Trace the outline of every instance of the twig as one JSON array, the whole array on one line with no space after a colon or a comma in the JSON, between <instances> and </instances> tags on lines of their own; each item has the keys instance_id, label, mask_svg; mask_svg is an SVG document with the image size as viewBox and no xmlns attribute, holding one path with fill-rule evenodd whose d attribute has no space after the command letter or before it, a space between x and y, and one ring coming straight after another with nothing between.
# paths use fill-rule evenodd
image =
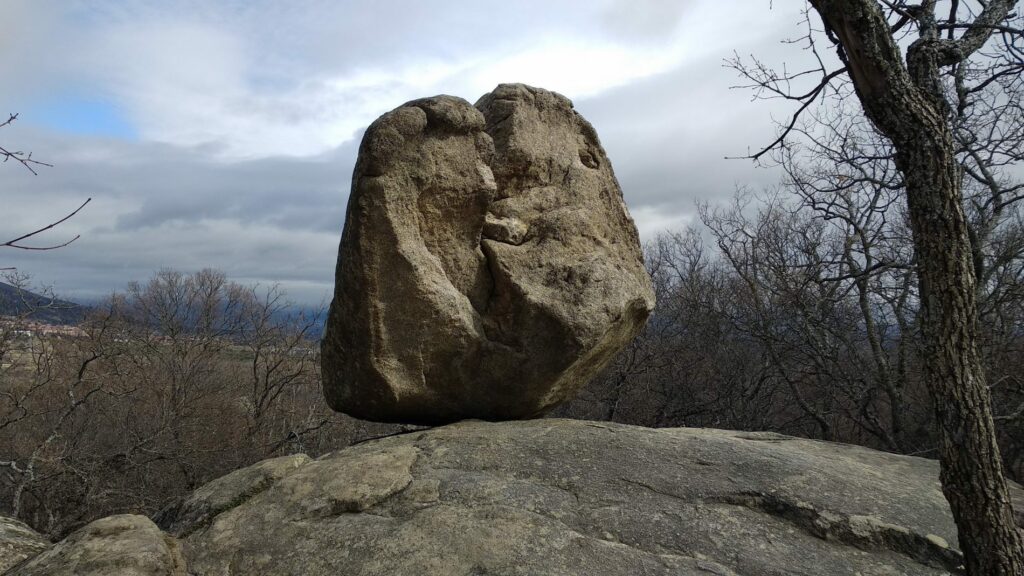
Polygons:
<instances>
[{"instance_id":1,"label":"twig","mask_svg":"<svg viewBox=\"0 0 1024 576\"><path fill-rule=\"evenodd\" d=\"M66 246L78 239L81 235L77 235L73 238L63 243L55 245L37 247L35 246L25 246L18 243L22 241L37 235L51 229L73 217L87 205L91 201L90 197L77 208L62 218L43 227L3 243L0 246L34 251L44 251L58 249Z\"/></svg>"},{"instance_id":2,"label":"twig","mask_svg":"<svg viewBox=\"0 0 1024 576\"><path fill-rule=\"evenodd\" d=\"M39 175L32 166L41 166L52 167L52 164L33 159L31 152L27 153L19 151L10 151L0 145L0 156L3 162L13 159L20 163L34 175ZM0 124L0 128L7 126L14 122L19 116L15 113L10 113L8 119Z\"/></svg>"}]
</instances>

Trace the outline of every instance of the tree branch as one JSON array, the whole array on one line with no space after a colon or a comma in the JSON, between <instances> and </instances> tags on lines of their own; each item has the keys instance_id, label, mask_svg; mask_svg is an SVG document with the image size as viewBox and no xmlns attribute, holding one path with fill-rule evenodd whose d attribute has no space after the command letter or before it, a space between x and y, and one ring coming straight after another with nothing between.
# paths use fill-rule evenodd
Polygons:
<instances>
[{"instance_id":1,"label":"tree branch","mask_svg":"<svg viewBox=\"0 0 1024 576\"><path fill-rule=\"evenodd\" d=\"M58 249L66 246L78 239L81 235L77 235L64 243L46 246L27 246L19 244L22 241L28 239L55 227L75 216L79 212L91 201L90 197L77 208L62 218L45 226L13 239L2 243L0 247L6 247L34 251L44 251Z\"/></svg>"}]
</instances>

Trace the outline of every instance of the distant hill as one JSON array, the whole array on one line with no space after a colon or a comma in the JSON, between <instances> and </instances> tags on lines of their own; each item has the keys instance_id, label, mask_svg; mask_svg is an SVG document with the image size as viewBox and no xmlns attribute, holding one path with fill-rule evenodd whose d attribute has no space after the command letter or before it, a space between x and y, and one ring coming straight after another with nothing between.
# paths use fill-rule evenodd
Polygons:
<instances>
[{"instance_id":1,"label":"distant hill","mask_svg":"<svg viewBox=\"0 0 1024 576\"><path fill-rule=\"evenodd\" d=\"M77 324L83 319L89 308L73 302L52 298L34 293L0 282L0 316L21 316L27 314L28 319L38 322L59 325Z\"/></svg>"}]
</instances>

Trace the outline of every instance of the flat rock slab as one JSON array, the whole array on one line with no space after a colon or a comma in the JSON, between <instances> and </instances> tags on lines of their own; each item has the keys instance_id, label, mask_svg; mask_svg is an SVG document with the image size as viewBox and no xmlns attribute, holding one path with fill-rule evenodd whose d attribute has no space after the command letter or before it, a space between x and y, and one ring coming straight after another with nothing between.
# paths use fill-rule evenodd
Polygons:
<instances>
[{"instance_id":1,"label":"flat rock slab","mask_svg":"<svg viewBox=\"0 0 1024 576\"><path fill-rule=\"evenodd\" d=\"M524 575L846 575L877 576L955 574L960 559L953 520L939 487L937 462L854 447L769 434L697 429L649 429L564 419L498 423L470 422L368 442L300 465L271 483L257 479L249 497L197 525L177 524L190 574L351 575L501 576ZM1013 485L1014 500L1024 506L1024 491Z\"/></svg>"},{"instance_id":2,"label":"flat rock slab","mask_svg":"<svg viewBox=\"0 0 1024 576\"><path fill-rule=\"evenodd\" d=\"M473 105L457 97L441 96L412 101L382 116L368 128L360 148L339 252L335 292L322 345L325 394L331 407L359 418L378 421L436 424L471 418L500 420L536 417L573 395L641 330L654 304L654 295L643 262L636 227L629 216L611 166L592 126L560 94L521 85L502 85Z\"/></svg>"}]
</instances>

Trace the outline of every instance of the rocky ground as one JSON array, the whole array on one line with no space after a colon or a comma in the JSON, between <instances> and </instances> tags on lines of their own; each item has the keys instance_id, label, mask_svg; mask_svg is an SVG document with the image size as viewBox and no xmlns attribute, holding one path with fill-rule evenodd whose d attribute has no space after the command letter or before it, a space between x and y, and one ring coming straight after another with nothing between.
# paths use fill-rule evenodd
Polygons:
<instances>
[{"instance_id":1,"label":"rocky ground","mask_svg":"<svg viewBox=\"0 0 1024 576\"><path fill-rule=\"evenodd\" d=\"M138 516L116 516L97 521L49 548L18 523L0 523L0 548L4 560L28 558L5 575L328 575L578 575L935 575L956 573L959 560L955 528L939 487L935 461L892 455L858 447L758 433L697 429L649 429L567 419L498 423L468 422L371 441L315 460L299 455L269 460L213 481L152 520ZM1011 488L1019 507L1024 507L1024 491Z\"/></svg>"}]
</instances>

